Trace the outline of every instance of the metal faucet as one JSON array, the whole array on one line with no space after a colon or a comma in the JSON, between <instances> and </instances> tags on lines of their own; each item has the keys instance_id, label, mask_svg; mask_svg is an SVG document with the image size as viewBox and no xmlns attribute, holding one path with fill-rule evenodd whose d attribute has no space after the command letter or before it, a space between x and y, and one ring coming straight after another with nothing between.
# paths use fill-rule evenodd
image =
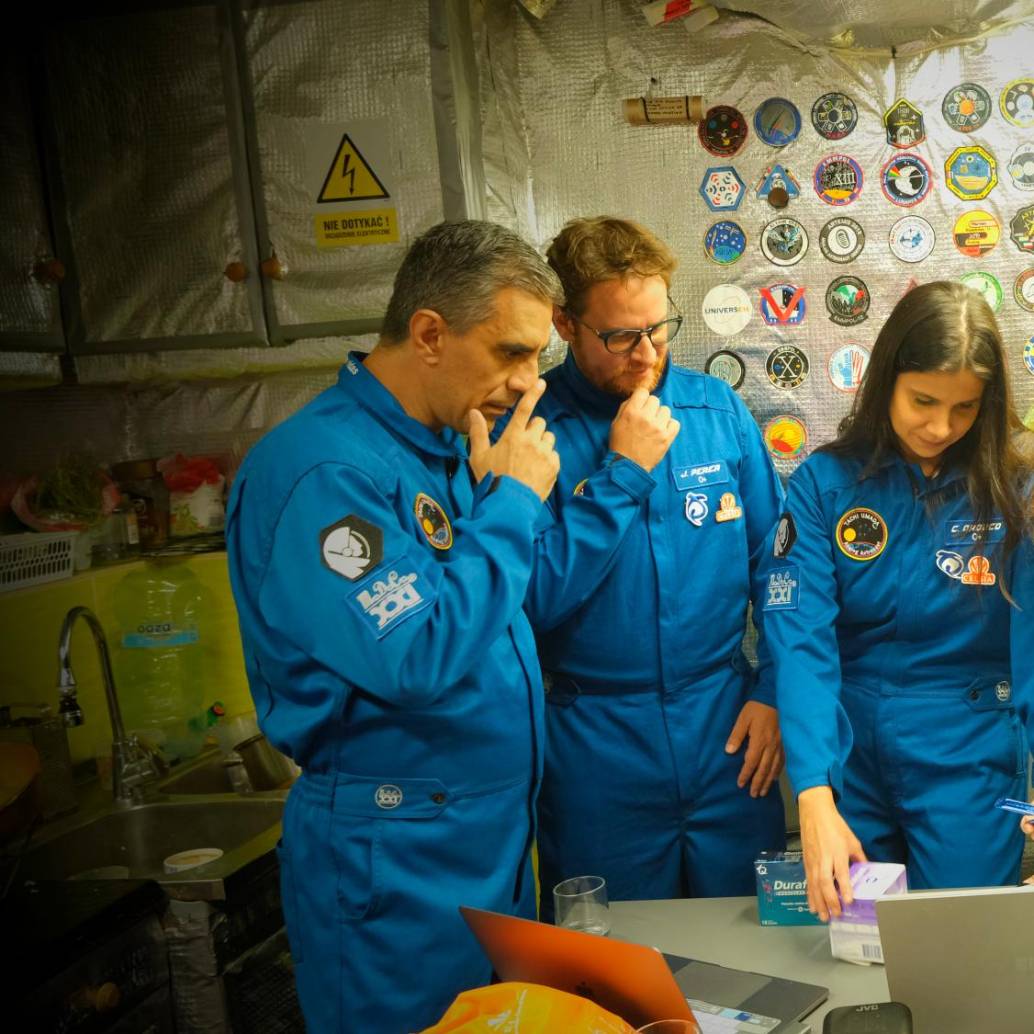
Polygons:
<instances>
[{"instance_id":1,"label":"metal faucet","mask_svg":"<svg viewBox=\"0 0 1034 1034\"><path fill-rule=\"evenodd\" d=\"M71 667L70 648L71 633L77 618L82 617L90 628L98 650L109 717L113 735L112 752L113 797L117 804L130 805L141 800L147 790L155 785L162 774L156 752L147 749L135 735L127 736L124 726L112 671L108 646L103 629L93 612L85 606L75 606L66 614L61 630L58 649L59 671L60 714L66 726L78 726L84 724L85 719L77 697L77 683Z\"/></svg>"}]
</instances>

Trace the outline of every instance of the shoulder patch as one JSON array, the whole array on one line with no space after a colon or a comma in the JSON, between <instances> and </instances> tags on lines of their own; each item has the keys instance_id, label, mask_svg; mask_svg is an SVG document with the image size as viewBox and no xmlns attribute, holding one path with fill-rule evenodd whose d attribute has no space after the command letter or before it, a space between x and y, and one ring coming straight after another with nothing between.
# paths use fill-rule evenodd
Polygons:
<instances>
[{"instance_id":1,"label":"shoulder patch","mask_svg":"<svg viewBox=\"0 0 1034 1034\"><path fill-rule=\"evenodd\" d=\"M884 519L875 511L865 507L855 507L845 512L838 521L835 533L836 543L842 553L853 560L864 562L874 560L884 551L888 540L888 530Z\"/></svg>"},{"instance_id":2,"label":"shoulder patch","mask_svg":"<svg viewBox=\"0 0 1034 1034\"><path fill-rule=\"evenodd\" d=\"M420 578L414 571L401 575L393 568L384 578L378 578L350 598L350 602L363 614L368 628L379 639L433 601L433 595L421 591Z\"/></svg>"},{"instance_id":3,"label":"shoulder patch","mask_svg":"<svg viewBox=\"0 0 1034 1034\"><path fill-rule=\"evenodd\" d=\"M791 551L797 539L797 530L792 514L787 511L781 515L775 533L773 547L773 556L778 559L785 558Z\"/></svg>"},{"instance_id":4,"label":"shoulder patch","mask_svg":"<svg viewBox=\"0 0 1034 1034\"><path fill-rule=\"evenodd\" d=\"M786 566L771 571L766 586L766 597L763 607L763 611L796 610L798 605L800 582L799 577L799 568L795 566Z\"/></svg>"},{"instance_id":5,"label":"shoulder patch","mask_svg":"<svg viewBox=\"0 0 1034 1034\"><path fill-rule=\"evenodd\" d=\"M330 570L352 581L358 580L374 569L383 560L383 537L381 529L354 514L350 514L334 524L320 531L321 562Z\"/></svg>"},{"instance_id":6,"label":"shoulder patch","mask_svg":"<svg viewBox=\"0 0 1034 1034\"><path fill-rule=\"evenodd\" d=\"M423 492L417 494L414 503L414 513L420 527L428 541L436 550L448 550L453 545L453 533L448 517L440 504Z\"/></svg>"}]
</instances>

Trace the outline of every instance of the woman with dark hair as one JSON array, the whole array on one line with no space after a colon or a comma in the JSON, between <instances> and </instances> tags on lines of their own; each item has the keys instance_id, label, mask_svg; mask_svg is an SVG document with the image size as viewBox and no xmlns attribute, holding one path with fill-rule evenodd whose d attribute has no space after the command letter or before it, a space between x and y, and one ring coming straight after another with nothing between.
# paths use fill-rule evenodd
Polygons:
<instances>
[{"instance_id":1,"label":"woman with dark hair","mask_svg":"<svg viewBox=\"0 0 1034 1034\"><path fill-rule=\"evenodd\" d=\"M849 862L866 859L907 863L910 887L944 887L1016 883L1023 844L1013 817L993 807L999 797L1025 794L1028 753L1024 722L1034 731L1034 550L1031 538L1029 439L1011 405L1005 352L992 312L980 294L959 283L937 282L914 288L899 301L879 335L859 394L835 441L818 449L793 475L762 580L763 622L775 665L778 702L789 776L798 796L810 905L825 920L841 912L836 886L850 903Z\"/></svg>"}]
</instances>

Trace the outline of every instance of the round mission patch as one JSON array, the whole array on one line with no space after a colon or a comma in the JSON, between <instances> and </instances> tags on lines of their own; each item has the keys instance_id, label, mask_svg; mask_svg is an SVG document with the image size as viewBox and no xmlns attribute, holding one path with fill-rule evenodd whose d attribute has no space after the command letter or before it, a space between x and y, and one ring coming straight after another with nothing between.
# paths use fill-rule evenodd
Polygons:
<instances>
[{"instance_id":1,"label":"round mission patch","mask_svg":"<svg viewBox=\"0 0 1034 1034\"><path fill-rule=\"evenodd\" d=\"M888 539L888 531L884 519L872 509L861 507L857 507L849 510L840 517L835 530L835 536L838 547L845 556L857 561L870 561L879 556L885 549Z\"/></svg>"},{"instance_id":2,"label":"round mission patch","mask_svg":"<svg viewBox=\"0 0 1034 1034\"><path fill-rule=\"evenodd\" d=\"M414 513L422 531L430 544L438 550L447 550L453 545L453 536L450 522L444 510L438 502L422 492L417 494L414 504Z\"/></svg>"}]
</instances>

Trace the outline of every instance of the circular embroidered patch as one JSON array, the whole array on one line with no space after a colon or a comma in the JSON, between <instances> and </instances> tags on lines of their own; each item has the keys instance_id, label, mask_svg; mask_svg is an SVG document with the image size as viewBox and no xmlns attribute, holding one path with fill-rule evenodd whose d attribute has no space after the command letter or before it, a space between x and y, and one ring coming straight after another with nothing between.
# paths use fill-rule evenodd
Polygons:
<instances>
[{"instance_id":1,"label":"circular embroidered patch","mask_svg":"<svg viewBox=\"0 0 1034 1034\"><path fill-rule=\"evenodd\" d=\"M780 325L797 326L803 322L806 314L805 288L790 284L775 284L759 290L759 307L764 322L769 326Z\"/></svg>"},{"instance_id":2,"label":"circular embroidered patch","mask_svg":"<svg viewBox=\"0 0 1034 1034\"><path fill-rule=\"evenodd\" d=\"M754 116L754 127L756 133L763 143L775 147L783 147L795 140L800 133L801 125L801 117L799 111L793 103L783 98L769 98L758 107Z\"/></svg>"},{"instance_id":3,"label":"circular embroidered patch","mask_svg":"<svg viewBox=\"0 0 1034 1034\"><path fill-rule=\"evenodd\" d=\"M772 384L780 389L792 389L797 387L807 378L809 371L809 361L805 353L795 346L785 345L776 348L769 354L766 364L766 371Z\"/></svg>"},{"instance_id":4,"label":"circular embroidered patch","mask_svg":"<svg viewBox=\"0 0 1034 1034\"><path fill-rule=\"evenodd\" d=\"M1017 211L1010 221L1010 238L1021 252L1034 253L1034 205L1030 205Z\"/></svg>"},{"instance_id":5,"label":"circular embroidered patch","mask_svg":"<svg viewBox=\"0 0 1034 1034\"><path fill-rule=\"evenodd\" d=\"M453 545L453 536L450 522L442 506L423 492L417 494L414 504L414 513L421 529L430 544L438 550L447 550Z\"/></svg>"},{"instance_id":6,"label":"circular embroidered patch","mask_svg":"<svg viewBox=\"0 0 1034 1034\"><path fill-rule=\"evenodd\" d=\"M830 205L840 207L851 203L861 194L863 183L863 174L860 165L851 157L841 154L832 154L821 159L815 170L813 180L814 189L822 201Z\"/></svg>"},{"instance_id":7,"label":"circular embroidered patch","mask_svg":"<svg viewBox=\"0 0 1034 1034\"><path fill-rule=\"evenodd\" d=\"M763 435L766 446L771 456L776 459L787 460L797 458L804 450L808 437L807 428L801 420L792 415L782 414L771 419L764 428Z\"/></svg>"},{"instance_id":8,"label":"circular embroidered patch","mask_svg":"<svg viewBox=\"0 0 1034 1034\"><path fill-rule=\"evenodd\" d=\"M854 102L848 95L841 92L830 92L821 96L814 102L811 113L811 119L817 134L829 140L839 140L849 135L857 123L857 109Z\"/></svg>"},{"instance_id":9,"label":"circular embroidered patch","mask_svg":"<svg viewBox=\"0 0 1034 1034\"><path fill-rule=\"evenodd\" d=\"M1024 344L1023 351L1023 360L1028 372L1034 375L1034 335Z\"/></svg>"},{"instance_id":10,"label":"circular embroidered patch","mask_svg":"<svg viewBox=\"0 0 1034 1034\"><path fill-rule=\"evenodd\" d=\"M746 246L746 235L738 223L727 220L722 220L712 225L705 234L704 243L704 251L708 258L719 265L730 265L736 262L744 253Z\"/></svg>"},{"instance_id":11,"label":"circular embroidered patch","mask_svg":"<svg viewBox=\"0 0 1034 1034\"><path fill-rule=\"evenodd\" d=\"M976 258L984 256L992 250L1000 240L1001 228L998 222L992 214L982 210L969 210L962 214L957 220L953 228L953 238L956 246L963 255Z\"/></svg>"},{"instance_id":12,"label":"circular embroidered patch","mask_svg":"<svg viewBox=\"0 0 1034 1034\"><path fill-rule=\"evenodd\" d=\"M740 332L750 321L753 311L749 297L743 289L733 284L721 284L710 289L704 299L702 305L702 315L707 326L714 332L723 336L731 336Z\"/></svg>"},{"instance_id":13,"label":"circular embroidered patch","mask_svg":"<svg viewBox=\"0 0 1034 1034\"><path fill-rule=\"evenodd\" d=\"M832 262L843 264L853 261L864 249L865 235L861 225L849 217L839 216L828 221L820 231L819 242L823 255Z\"/></svg>"},{"instance_id":14,"label":"circular embroidered patch","mask_svg":"<svg viewBox=\"0 0 1034 1034\"><path fill-rule=\"evenodd\" d=\"M709 109L698 125L698 137L702 145L708 152L717 156L728 157L737 153L743 145L747 137L748 130L746 121L741 113L731 106L719 105Z\"/></svg>"},{"instance_id":15,"label":"circular embroidered patch","mask_svg":"<svg viewBox=\"0 0 1034 1034\"><path fill-rule=\"evenodd\" d=\"M891 228L889 235L889 245L893 254L902 261L910 263L919 263L930 255L934 248L936 238L932 225L921 217L910 215L898 220Z\"/></svg>"},{"instance_id":16,"label":"circular embroidered patch","mask_svg":"<svg viewBox=\"0 0 1034 1034\"><path fill-rule=\"evenodd\" d=\"M769 261L778 266L791 266L802 260L808 249L809 240L803 225L790 217L781 217L767 224L761 234L761 251Z\"/></svg>"},{"instance_id":17,"label":"circular embroidered patch","mask_svg":"<svg viewBox=\"0 0 1034 1034\"><path fill-rule=\"evenodd\" d=\"M932 181L932 173L925 161L917 154L907 153L892 157L882 168L882 188L885 195L894 204L904 207L911 207L922 201L929 193Z\"/></svg>"},{"instance_id":18,"label":"circular embroidered patch","mask_svg":"<svg viewBox=\"0 0 1034 1034\"><path fill-rule=\"evenodd\" d=\"M869 508L859 507L845 512L838 521L835 532L835 538L838 546L843 554L853 560L860 561L870 561L879 556L885 549L888 539L888 530L885 522L879 514Z\"/></svg>"},{"instance_id":19,"label":"circular embroidered patch","mask_svg":"<svg viewBox=\"0 0 1034 1034\"><path fill-rule=\"evenodd\" d=\"M953 193L964 200L978 200L986 197L997 184L997 164L992 154L980 146L974 145L955 149L945 162L946 183Z\"/></svg>"},{"instance_id":20,"label":"circular embroidered patch","mask_svg":"<svg viewBox=\"0 0 1034 1034\"><path fill-rule=\"evenodd\" d=\"M942 101L942 114L946 123L952 128L960 132L969 133L983 126L991 114L992 101L989 94L981 85L973 83L962 83L948 91Z\"/></svg>"},{"instance_id":21,"label":"circular embroidered patch","mask_svg":"<svg viewBox=\"0 0 1034 1034\"><path fill-rule=\"evenodd\" d=\"M856 393L861 383L870 358L870 352L860 345L850 344L833 351L828 361L828 373L830 381L837 390L849 394Z\"/></svg>"},{"instance_id":22,"label":"circular embroidered patch","mask_svg":"<svg viewBox=\"0 0 1034 1034\"><path fill-rule=\"evenodd\" d=\"M1034 268L1028 268L1019 274L1014 284L1014 299L1020 307L1030 312L1034 312Z\"/></svg>"},{"instance_id":23,"label":"circular embroidered patch","mask_svg":"<svg viewBox=\"0 0 1034 1034\"><path fill-rule=\"evenodd\" d=\"M991 274L984 271L973 271L962 274L959 278L960 282L981 294L993 312L998 313L1003 300L1003 290L998 279Z\"/></svg>"},{"instance_id":24,"label":"circular embroidered patch","mask_svg":"<svg viewBox=\"0 0 1034 1034\"><path fill-rule=\"evenodd\" d=\"M870 303L870 297L867 286L861 279L851 276L845 276L834 279L829 285L826 292L826 304L830 318L836 324L842 326L855 326L866 319Z\"/></svg>"},{"instance_id":25,"label":"circular embroidered patch","mask_svg":"<svg viewBox=\"0 0 1034 1034\"><path fill-rule=\"evenodd\" d=\"M1022 190L1034 190L1034 143L1022 143L1012 154L1007 167L1010 175L1015 185Z\"/></svg>"},{"instance_id":26,"label":"circular embroidered patch","mask_svg":"<svg viewBox=\"0 0 1034 1034\"><path fill-rule=\"evenodd\" d=\"M1021 128L1029 128L1034 127L1034 78L1022 78L1013 81L1004 88L1000 96L1000 110L1007 121Z\"/></svg>"},{"instance_id":27,"label":"circular embroidered patch","mask_svg":"<svg viewBox=\"0 0 1034 1034\"><path fill-rule=\"evenodd\" d=\"M377 806L382 809L387 810L391 810L399 806L403 800L403 792L398 786L391 784L383 784L375 789L374 799Z\"/></svg>"},{"instance_id":28,"label":"circular embroidered patch","mask_svg":"<svg viewBox=\"0 0 1034 1034\"><path fill-rule=\"evenodd\" d=\"M741 357L732 351L724 350L715 351L705 362L704 372L728 383L734 390L738 390L745 380L745 365Z\"/></svg>"}]
</instances>

